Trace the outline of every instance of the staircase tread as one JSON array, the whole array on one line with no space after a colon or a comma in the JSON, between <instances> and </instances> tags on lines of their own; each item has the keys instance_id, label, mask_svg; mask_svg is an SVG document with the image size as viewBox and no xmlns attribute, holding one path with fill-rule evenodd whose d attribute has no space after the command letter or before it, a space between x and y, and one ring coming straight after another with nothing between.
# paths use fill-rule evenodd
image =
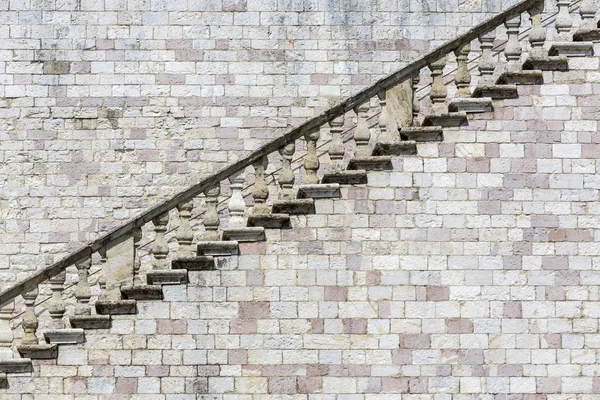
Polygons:
<instances>
[{"instance_id":1,"label":"staircase tread","mask_svg":"<svg viewBox=\"0 0 600 400\"><path fill-rule=\"evenodd\" d=\"M564 41L560 42L553 42L549 50L549 56L561 55L561 53L568 57L582 57L592 55L593 51L593 43L590 41Z\"/></svg>"},{"instance_id":2,"label":"staircase tread","mask_svg":"<svg viewBox=\"0 0 600 400\"><path fill-rule=\"evenodd\" d=\"M222 230L222 236L223 240L234 240L240 242L246 242L265 241L264 227L260 226L255 226L251 227L247 226L246 227L232 228L226 228Z\"/></svg>"},{"instance_id":3,"label":"staircase tread","mask_svg":"<svg viewBox=\"0 0 600 400\"><path fill-rule=\"evenodd\" d=\"M281 213L274 214L273 212L269 214L253 214L249 216L247 222L249 227L277 228L280 228L288 224L289 224L290 218L289 214Z\"/></svg>"},{"instance_id":4,"label":"staircase tread","mask_svg":"<svg viewBox=\"0 0 600 400\"><path fill-rule=\"evenodd\" d=\"M523 64L523 69L526 70L558 71L568 71L568 60L566 56L562 55L563 56L550 56L536 57L530 56Z\"/></svg>"},{"instance_id":5,"label":"staircase tread","mask_svg":"<svg viewBox=\"0 0 600 400\"><path fill-rule=\"evenodd\" d=\"M324 175L322 179L322 183L328 183L349 184L367 184L367 174L365 170L342 170L344 171L331 172Z\"/></svg>"},{"instance_id":6,"label":"staircase tread","mask_svg":"<svg viewBox=\"0 0 600 400\"><path fill-rule=\"evenodd\" d=\"M8 359L0 359L0 373L11 373L32 372L32 360L28 358L12 358Z\"/></svg>"},{"instance_id":7,"label":"staircase tread","mask_svg":"<svg viewBox=\"0 0 600 400\"><path fill-rule=\"evenodd\" d=\"M574 33L573 37L573 41L577 42L586 41L600 41L600 29L596 28L597 29L581 29Z\"/></svg>"},{"instance_id":8,"label":"staircase tread","mask_svg":"<svg viewBox=\"0 0 600 400\"><path fill-rule=\"evenodd\" d=\"M461 111L471 113L476 113L487 112L492 111L492 103L493 101L491 97L470 97L466 98L462 97L463 98L455 98L450 101L448 105L450 111L454 112Z\"/></svg>"},{"instance_id":9,"label":"staircase tread","mask_svg":"<svg viewBox=\"0 0 600 400\"><path fill-rule=\"evenodd\" d=\"M297 197L298 199L311 198L337 198L341 197L340 188L339 183L322 183L318 184L307 184L298 186Z\"/></svg>"},{"instance_id":10,"label":"staircase tread","mask_svg":"<svg viewBox=\"0 0 600 400\"><path fill-rule=\"evenodd\" d=\"M314 199L310 198L311 199L301 199L281 200L277 200L273 202L272 207L273 213L280 213L293 215L294 214L311 214L315 212L314 207Z\"/></svg>"},{"instance_id":11,"label":"staircase tread","mask_svg":"<svg viewBox=\"0 0 600 400\"><path fill-rule=\"evenodd\" d=\"M197 243L197 254L200 256L204 255L215 256L226 256L238 254L238 241L201 241Z\"/></svg>"},{"instance_id":12,"label":"staircase tread","mask_svg":"<svg viewBox=\"0 0 600 400\"><path fill-rule=\"evenodd\" d=\"M166 270L158 270L148 271L146 274L146 279L149 285L171 285L184 284L188 283L188 279L187 270L177 270L170 269Z\"/></svg>"},{"instance_id":13,"label":"staircase tread","mask_svg":"<svg viewBox=\"0 0 600 400\"><path fill-rule=\"evenodd\" d=\"M178 258L172 261L172 269L176 270L179 269L184 269L189 271L208 270L214 270L214 256L196 256L194 257L186 257Z\"/></svg>"},{"instance_id":14,"label":"staircase tread","mask_svg":"<svg viewBox=\"0 0 600 400\"><path fill-rule=\"evenodd\" d=\"M83 329L79 328L67 328L63 329L50 329L43 332L43 335L47 343L54 344L73 344L82 343L85 339L85 334Z\"/></svg>"},{"instance_id":15,"label":"staircase tread","mask_svg":"<svg viewBox=\"0 0 600 400\"><path fill-rule=\"evenodd\" d=\"M158 285L135 285L133 286L125 286L121 287L121 293L125 299L142 300L162 300L163 296L162 290L162 286Z\"/></svg>"},{"instance_id":16,"label":"staircase tread","mask_svg":"<svg viewBox=\"0 0 600 400\"><path fill-rule=\"evenodd\" d=\"M466 112L451 112L440 114L433 114L426 116L423 122L422 126L441 126L445 128L448 127L459 127L462 123L467 121L467 116Z\"/></svg>"},{"instance_id":17,"label":"staircase tread","mask_svg":"<svg viewBox=\"0 0 600 400\"><path fill-rule=\"evenodd\" d=\"M72 327L78 328L89 329L109 329L111 324L111 320L109 315L76 315L68 317Z\"/></svg>"},{"instance_id":18,"label":"staircase tread","mask_svg":"<svg viewBox=\"0 0 600 400\"><path fill-rule=\"evenodd\" d=\"M473 98L490 97L493 99L501 99L514 98L518 97L518 92L517 85L511 84L486 84L484 85L478 85L475 89L473 93Z\"/></svg>"},{"instance_id":19,"label":"staircase tread","mask_svg":"<svg viewBox=\"0 0 600 400\"><path fill-rule=\"evenodd\" d=\"M501 74L497 81L498 84L504 84L511 83L516 85L523 84L543 84L543 72L540 70L521 70L519 71L507 71Z\"/></svg>"},{"instance_id":20,"label":"staircase tread","mask_svg":"<svg viewBox=\"0 0 600 400\"><path fill-rule=\"evenodd\" d=\"M58 344L39 343L41 344L21 344L17 346L17 350L21 356L25 359L53 359L57 358L58 354ZM15 371L3 371L6 372L17 372ZM2 371L1 364L0 365L0 371Z\"/></svg>"},{"instance_id":21,"label":"staircase tread","mask_svg":"<svg viewBox=\"0 0 600 400\"><path fill-rule=\"evenodd\" d=\"M137 314L137 304L136 300L124 299L120 300L104 300L95 302L96 311L100 314L117 315Z\"/></svg>"},{"instance_id":22,"label":"staircase tread","mask_svg":"<svg viewBox=\"0 0 600 400\"><path fill-rule=\"evenodd\" d=\"M380 155L399 156L403 156L416 155L417 153L416 141L412 140L403 140L398 142L392 143L377 143L373 150L373 155L377 156Z\"/></svg>"},{"instance_id":23,"label":"staircase tread","mask_svg":"<svg viewBox=\"0 0 600 400\"><path fill-rule=\"evenodd\" d=\"M387 155L380 155L376 156L370 156L356 157L351 159L347 167L347 170L363 170L367 171L374 170L390 170L393 168L392 161L392 157Z\"/></svg>"}]
</instances>

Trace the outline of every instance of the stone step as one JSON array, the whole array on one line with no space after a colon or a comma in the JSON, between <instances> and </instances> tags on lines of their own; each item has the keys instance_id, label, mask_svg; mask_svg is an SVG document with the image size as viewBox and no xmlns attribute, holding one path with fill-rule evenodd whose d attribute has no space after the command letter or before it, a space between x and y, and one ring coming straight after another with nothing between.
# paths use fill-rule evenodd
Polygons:
<instances>
[{"instance_id":1,"label":"stone step","mask_svg":"<svg viewBox=\"0 0 600 400\"><path fill-rule=\"evenodd\" d=\"M225 241L250 242L264 241L265 239L264 227L255 226L257 227L228 228L223 229L222 234L222 239Z\"/></svg>"},{"instance_id":2,"label":"stone step","mask_svg":"<svg viewBox=\"0 0 600 400\"><path fill-rule=\"evenodd\" d=\"M600 41L600 29L596 29L584 30L580 29L580 30L576 32L573 36L573 41L576 42L591 42Z\"/></svg>"},{"instance_id":3,"label":"stone step","mask_svg":"<svg viewBox=\"0 0 600 400\"><path fill-rule=\"evenodd\" d=\"M576 57L580 57L593 56L594 51L593 50L594 44L590 41L578 41L576 42L557 42L553 43L549 51L549 56L557 56Z\"/></svg>"},{"instance_id":4,"label":"stone step","mask_svg":"<svg viewBox=\"0 0 600 400\"><path fill-rule=\"evenodd\" d=\"M189 283L188 278L187 270L155 270L146 272L146 280L149 285L174 285L185 284Z\"/></svg>"},{"instance_id":5,"label":"stone step","mask_svg":"<svg viewBox=\"0 0 600 400\"><path fill-rule=\"evenodd\" d=\"M449 102L448 107L450 112L458 112L479 113L488 112L492 111L492 97L481 97L479 98L457 98L453 99Z\"/></svg>"},{"instance_id":6,"label":"stone step","mask_svg":"<svg viewBox=\"0 0 600 400\"><path fill-rule=\"evenodd\" d=\"M273 202L272 211L276 214L280 213L283 214L295 215L304 214L314 214L315 212L314 199L295 199L291 200L278 200Z\"/></svg>"},{"instance_id":7,"label":"stone step","mask_svg":"<svg viewBox=\"0 0 600 400\"><path fill-rule=\"evenodd\" d=\"M200 241L197 246L197 255L202 256L204 255L209 256L228 256L240 254L239 253L238 241Z\"/></svg>"},{"instance_id":8,"label":"stone step","mask_svg":"<svg viewBox=\"0 0 600 400\"><path fill-rule=\"evenodd\" d=\"M340 185L336 183L330 184L322 184L302 185L298 186L298 189L296 197L299 199L314 198L312 199L325 198L341 198Z\"/></svg>"},{"instance_id":9,"label":"stone step","mask_svg":"<svg viewBox=\"0 0 600 400\"><path fill-rule=\"evenodd\" d=\"M17 346L17 350L21 356L25 359L54 359L58 357L58 344L51 344L43 343L41 344L22 344ZM0 362L0 371L2 370L1 361ZM9 372L15 372L13 371L6 371Z\"/></svg>"},{"instance_id":10,"label":"stone step","mask_svg":"<svg viewBox=\"0 0 600 400\"><path fill-rule=\"evenodd\" d=\"M95 304L95 307L98 314L105 315L129 315L137 313L137 309L136 300L105 300L101 301L97 301Z\"/></svg>"},{"instance_id":11,"label":"stone step","mask_svg":"<svg viewBox=\"0 0 600 400\"><path fill-rule=\"evenodd\" d=\"M443 141L443 128L439 126L431 126L427 127L406 127L400 129L400 135L403 141L426 142L439 141Z\"/></svg>"},{"instance_id":12,"label":"stone step","mask_svg":"<svg viewBox=\"0 0 600 400\"><path fill-rule=\"evenodd\" d=\"M73 328L92 329L110 329L111 325L111 320L109 315L78 315L74 316L70 316L69 319L70 323Z\"/></svg>"},{"instance_id":13,"label":"stone step","mask_svg":"<svg viewBox=\"0 0 600 400\"><path fill-rule=\"evenodd\" d=\"M194 271L215 270L215 261L213 256L197 256L195 257L179 258L172 261L171 266L172 270L177 270L181 269L189 271Z\"/></svg>"},{"instance_id":14,"label":"stone step","mask_svg":"<svg viewBox=\"0 0 600 400\"><path fill-rule=\"evenodd\" d=\"M285 227L289 227L290 223L290 219L289 214L280 213L276 214L270 213L272 214L254 214L249 216L247 223L249 227L260 227L274 229L280 229Z\"/></svg>"},{"instance_id":15,"label":"stone step","mask_svg":"<svg viewBox=\"0 0 600 400\"><path fill-rule=\"evenodd\" d=\"M539 84L543 84L543 72L540 70L522 70L524 71L506 72L502 73L498 79L496 83L499 84L528 85Z\"/></svg>"},{"instance_id":16,"label":"stone step","mask_svg":"<svg viewBox=\"0 0 600 400\"><path fill-rule=\"evenodd\" d=\"M441 126L442 128L457 127L466 122L467 122L467 116L466 112L450 112L448 113L427 115L423 121L422 126Z\"/></svg>"},{"instance_id":17,"label":"stone step","mask_svg":"<svg viewBox=\"0 0 600 400\"><path fill-rule=\"evenodd\" d=\"M478 98L505 99L513 99L518 97L518 90L516 85L480 85L475 88L473 93L473 97Z\"/></svg>"},{"instance_id":18,"label":"stone step","mask_svg":"<svg viewBox=\"0 0 600 400\"><path fill-rule=\"evenodd\" d=\"M43 332L44 340L49 344L77 344L85 342L85 336L84 329L80 328L72 328L70 329L54 329Z\"/></svg>"},{"instance_id":19,"label":"stone step","mask_svg":"<svg viewBox=\"0 0 600 400\"><path fill-rule=\"evenodd\" d=\"M121 293L124 299L143 300L162 300L163 296L162 287L159 285L136 285L132 286L127 286L121 287Z\"/></svg>"},{"instance_id":20,"label":"stone step","mask_svg":"<svg viewBox=\"0 0 600 400\"><path fill-rule=\"evenodd\" d=\"M345 171L334 172L328 173L324 175L322 179L322 183L327 184L333 183L350 185L361 184L367 184L367 174L365 170L343 170Z\"/></svg>"},{"instance_id":21,"label":"stone step","mask_svg":"<svg viewBox=\"0 0 600 400\"><path fill-rule=\"evenodd\" d=\"M31 359L27 358L11 358L9 359L0 359L0 373L27 373L32 372L33 368L32 364Z\"/></svg>"},{"instance_id":22,"label":"stone step","mask_svg":"<svg viewBox=\"0 0 600 400\"><path fill-rule=\"evenodd\" d=\"M366 157L358 157L351 159L347 167L348 170L357 170L374 171L391 170L393 169L392 160L391 156L368 156Z\"/></svg>"},{"instance_id":23,"label":"stone step","mask_svg":"<svg viewBox=\"0 0 600 400\"><path fill-rule=\"evenodd\" d=\"M568 61L567 57L563 55L564 56L530 57L524 62L523 67L524 70L530 70L553 71L568 71Z\"/></svg>"},{"instance_id":24,"label":"stone step","mask_svg":"<svg viewBox=\"0 0 600 400\"><path fill-rule=\"evenodd\" d=\"M412 140L404 141L405 140L397 142L391 143L377 143L373 151L373 156L408 156L417 154L417 150L416 141Z\"/></svg>"}]
</instances>

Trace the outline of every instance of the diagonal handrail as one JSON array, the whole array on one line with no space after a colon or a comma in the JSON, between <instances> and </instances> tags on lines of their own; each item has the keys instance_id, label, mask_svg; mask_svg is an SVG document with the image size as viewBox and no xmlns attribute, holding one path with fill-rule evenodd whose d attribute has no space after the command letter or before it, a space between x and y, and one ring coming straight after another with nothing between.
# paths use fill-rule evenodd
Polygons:
<instances>
[{"instance_id":1,"label":"diagonal handrail","mask_svg":"<svg viewBox=\"0 0 600 400\"><path fill-rule=\"evenodd\" d=\"M274 152L300 138L305 134L316 130L327 123L375 97L380 92L391 88L411 77L413 73L420 70L480 36L496 28L509 18L527 11L539 4L544 0L523 0L505 11L485 21L474 27L461 36L449 41L396 72L380 80L373 85L346 99L324 112L268 143L244 158L223 168L184 191L142 213L130 221L88 244L59 261L38 271L31 276L0 292L0 305L8 302L20 295L27 288L40 284L80 260L89 257L112 242L132 232L133 229L141 227L155 218L175 208L179 204L190 200L241 170L246 168L259 160L264 156Z\"/></svg>"}]
</instances>

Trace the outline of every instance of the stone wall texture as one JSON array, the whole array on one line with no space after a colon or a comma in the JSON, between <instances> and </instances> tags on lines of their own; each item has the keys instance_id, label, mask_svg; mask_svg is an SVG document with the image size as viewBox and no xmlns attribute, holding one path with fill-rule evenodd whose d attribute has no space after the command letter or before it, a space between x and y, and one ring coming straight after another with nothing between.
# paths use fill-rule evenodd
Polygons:
<instances>
[{"instance_id":1,"label":"stone wall texture","mask_svg":"<svg viewBox=\"0 0 600 400\"><path fill-rule=\"evenodd\" d=\"M291 230L267 230L267 242L240 244L241 256L221 259L220 271L190 272L190 284L164 288L165 301L138 301L138 316L115 316L111 330L87 330L84 344L60 347L58 360L36 361L34 377L9 375L9 388L0 394L3 400L128 400L249 400L300 399L323 400L592 400L600 398L599 357L600 278L598 154L600 150L597 115L600 102L599 58L570 60L572 72L546 72L544 86L519 87L519 99L495 102L495 111L470 120L463 128L445 131L445 142L419 145L419 155L395 159L393 171L369 172L367 185L343 187L341 199L317 199L315 215L293 217Z\"/></svg>"},{"instance_id":2,"label":"stone wall texture","mask_svg":"<svg viewBox=\"0 0 600 400\"><path fill-rule=\"evenodd\" d=\"M235 0L0 0L0 282L12 282L62 257L85 242L187 186L328 107L333 102L358 91L470 27L515 3L510 0Z\"/></svg>"}]
</instances>

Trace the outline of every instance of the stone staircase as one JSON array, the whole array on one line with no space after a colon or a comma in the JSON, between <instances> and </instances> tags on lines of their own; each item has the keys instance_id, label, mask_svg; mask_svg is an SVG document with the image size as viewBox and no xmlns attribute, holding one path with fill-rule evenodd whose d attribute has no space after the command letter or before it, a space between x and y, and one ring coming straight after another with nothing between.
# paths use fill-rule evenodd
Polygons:
<instances>
[{"instance_id":1,"label":"stone staircase","mask_svg":"<svg viewBox=\"0 0 600 400\"><path fill-rule=\"evenodd\" d=\"M544 27L542 22L543 0L525 0L429 53L413 63L268 144L237 163L231 165L54 264L0 293L0 374L6 388L11 376L30 376L43 362L33 361L56 359L63 347L77 346L86 341L86 332L110 329L113 321L137 314L139 302L161 301L170 286L184 286L190 282L190 274L199 280L203 273L240 268L237 258L255 243L275 240L282 231L293 231L300 217L318 212L320 202L342 199L348 187L368 187L374 171L393 171L404 157L419 157L423 146L444 140L445 136L502 107L505 100L517 99L527 87L543 85L552 80L553 73L574 70L593 56L600 34L595 18L597 7L593 0L579 2L580 26L574 26L569 1L557 0L559 12L554 23ZM386 104L391 89L404 84L410 85L413 96L405 105L413 123L395 129L396 121ZM151 249L152 263L144 266L139 248L150 221L154 232ZM301 160L304 168L303 182L298 185L294 168L295 142L305 140L306 151ZM66 269L74 265L79 277L74 292L76 304L70 304L65 293ZM195 200L202 197L207 209L201 214L203 231L194 233L192 216ZM422 76L431 80L429 96L422 109L417 97ZM496 60L493 52L497 30L506 30L507 41ZM524 12L532 20L527 42L519 40ZM269 162L278 157L277 186L268 181ZM255 179L245 200L246 169L252 165ZM227 210L219 210L222 184L228 180ZM330 140L327 153L318 156L317 146L322 134ZM482 57L470 62L471 43L479 42ZM26 309L21 316L14 316L15 301L21 295ZM174 213L178 213L179 227L171 234L167 229ZM456 71L445 79L444 72L450 59L456 62ZM91 285L90 271L95 268L101 276L97 287ZM51 298L40 302L40 290L49 285ZM351 137L345 144L342 132L352 124ZM547 43L547 33L556 30L556 41ZM376 129L370 129L369 118L377 118ZM468 64L475 65L479 75L472 75ZM177 245L174 251L168 243L173 235ZM355 113L356 125L349 121L348 113ZM448 98L449 87L456 90L454 96ZM93 260L99 260L99 265L93 266Z\"/></svg>"}]
</instances>

